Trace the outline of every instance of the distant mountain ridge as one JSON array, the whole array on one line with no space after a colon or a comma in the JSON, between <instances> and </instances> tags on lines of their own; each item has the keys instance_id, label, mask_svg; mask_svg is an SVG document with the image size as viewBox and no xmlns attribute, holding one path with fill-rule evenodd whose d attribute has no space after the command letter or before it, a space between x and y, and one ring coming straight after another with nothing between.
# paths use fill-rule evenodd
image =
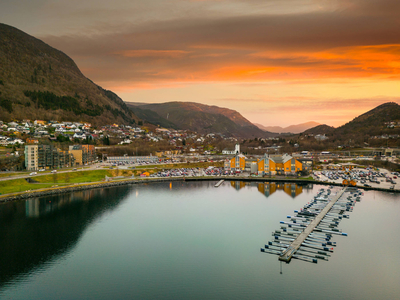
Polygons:
<instances>
[{"instance_id":1,"label":"distant mountain ridge","mask_svg":"<svg viewBox=\"0 0 400 300\"><path fill-rule=\"evenodd\" d=\"M142 105L135 103L131 104L127 103L133 112L139 117L151 123L166 127L178 129L186 129L202 133L220 133L227 136L248 137L263 137L274 136L271 133L263 131L249 121L236 111L231 109L191 102L169 102L165 103L151 104Z\"/></svg>"},{"instance_id":2,"label":"distant mountain ridge","mask_svg":"<svg viewBox=\"0 0 400 300\"><path fill-rule=\"evenodd\" d=\"M308 129L302 133L305 134L315 134L313 135L320 134L328 134L334 132L335 128L334 127L323 124L312 128Z\"/></svg>"},{"instance_id":3,"label":"distant mountain ridge","mask_svg":"<svg viewBox=\"0 0 400 300\"><path fill-rule=\"evenodd\" d=\"M287 127L273 126L264 126L260 124L253 124L255 125L261 129L265 131L267 131L275 133L295 133L295 134L303 132L306 130L314 127L319 125L321 124L313 121L309 122L303 123L295 125L291 125Z\"/></svg>"},{"instance_id":4,"label":"distant mountain ridge","mask_svg":"<svg viewBox=\"0 0 400 300\"><path fill-rule=\"evenodd\" d=\"M328 137L330 141L334 141L342 145L356 147L354 146L362 147L369 144L371 141L377 143L375 139L371 140L368 138L373 137L386 136L386 140L391 136L400 135L400 105L394 102L387 102L376 107L346 123L345 125L335 128L325 125L320 125L305 131L304 134L324 134ZM396 139L390 142L392 143L396 143Z\"/></svg>"},{"instance_id":5,"label":"distant mountain ridge","mask_svg":"<svg viewBox=\"0 0 400 300\"><path fill-rule=\"evenodd\" d=\"M64 53L29 35L11 26L0 23L0 119L5 121L15 119L34 119L83 121L95 124L109 124L116 123L129 124L135 122L136 118L126 105L123 100L114 93L104 89L94 83L83 75L73 60Z\"/></svg>"}]
</instances>

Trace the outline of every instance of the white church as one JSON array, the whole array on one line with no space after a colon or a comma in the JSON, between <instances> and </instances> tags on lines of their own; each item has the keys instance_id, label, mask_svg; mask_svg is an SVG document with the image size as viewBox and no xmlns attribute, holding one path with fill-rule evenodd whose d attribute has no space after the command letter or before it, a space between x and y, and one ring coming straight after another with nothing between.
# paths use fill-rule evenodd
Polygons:
<instances>
[{"instance_id":1,"label":"white church","mask_svg":"<svg viewBox=\"0 0 400 300\"><path fill-rule=\"evenodd\" d=\"M233 155L240 154L240 146L241 145L237 144L236 143L235 148L234 150L224 149L222 152L223 155Z\"/></svg>"}]
</instances>

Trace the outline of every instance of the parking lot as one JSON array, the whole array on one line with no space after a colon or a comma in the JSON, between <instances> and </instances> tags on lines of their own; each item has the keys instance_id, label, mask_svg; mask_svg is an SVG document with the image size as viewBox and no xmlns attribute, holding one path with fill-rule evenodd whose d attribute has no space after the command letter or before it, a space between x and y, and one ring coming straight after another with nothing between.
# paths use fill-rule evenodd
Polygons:
<instances>
[{"instance_id":1,"label":"parking lot","mask_svg":"<svg viewBox=\"0 0 400 300\"><path fill-rule=\"evenodd\" d=\"M399 178L399 173L395 172L391 172L385 169L375 170L370 168L362 169L357 168L350 171L333 170L315 171L313 173L313 178L320 181L341 184L345 180L350 181L352 180L356 182L357 186L364 187L373 187L389 189L399 189L398 184L400 185Z\"/></svg>"}]
</instances>

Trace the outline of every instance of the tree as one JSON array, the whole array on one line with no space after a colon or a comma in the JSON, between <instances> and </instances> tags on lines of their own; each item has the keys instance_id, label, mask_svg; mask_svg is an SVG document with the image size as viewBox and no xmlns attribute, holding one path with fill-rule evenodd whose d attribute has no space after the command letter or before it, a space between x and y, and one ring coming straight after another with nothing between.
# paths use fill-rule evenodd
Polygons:
<instances>
[{"instance_id":1,"label":"tree","mask_svg":"<svg viewBox=\"0 0 400 300\"><path fill-rule=\"evenodd\" d=\"M103 144L106 145L110 145L110 141L108 136L104 136L103 139Z\"/></svg>"}]
</instances>

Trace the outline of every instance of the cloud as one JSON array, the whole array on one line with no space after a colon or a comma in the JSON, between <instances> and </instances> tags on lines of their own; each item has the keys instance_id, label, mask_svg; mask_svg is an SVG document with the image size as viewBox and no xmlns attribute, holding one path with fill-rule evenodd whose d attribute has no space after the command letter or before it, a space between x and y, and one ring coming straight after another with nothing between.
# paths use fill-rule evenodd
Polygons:
<instances>
[{"instance_id":1,"label":"cloud","mask_svg":"<svg viewBox=\"0 0 400 300\"><path fill-rule=\"evenodd\" d=\"M262 124L266 126L279 124L286 126L312 120L324 124L337 127L346 123L381 104L388 102L393 102L400 103L400 97L383 97L361 98L335 98L319 99L310 97L308 100L303 97L281 97L279 98L274 98L274 105L265 105L257 104L257 111L251 110L248 111L242 110L246 117L254 122ZM287 120L282 121L282 112L291 117Z\"/></svg>"},{"instance_id":2,"label":"cloud","mask_svg":"<svg viewBox=\"0 0 400 300\"><path fill-rule=\"evenodd\" d=\"M161 58L178 58L191 52L187 51L179 50L121 50L123 51L119 51L115 52L116 55L120 55L126 57L137 57L144 58L142 57Z\"/></svg>"},{"instance_id":3,"label":"cloud","mask_svg":"<svg viewBox=\"0 0 400 300\"><path fill-rule=\"evenodd\" d=\"M134 85L140 82L158 83L172 81L194 82L215 81L246 81L250 82L280 80L300 80L330 78L358 78L380 76L392 80L399 80L400 42L398 36L400 25L397 16L390 11L398 6L395 1L385 0L383 5L373 1L336 1L333 8L325 1L317 1L322 9L299 13L283 14L273 14L263 13L238 16L220 16L216 17L202 16L144 23L112 28L113 32L108 31L89 35L44 36L45 41L73 57L88 77L99 82L130 82ZM258 0L251 4L261 5Z\"/></svg>"}]
</instances>

